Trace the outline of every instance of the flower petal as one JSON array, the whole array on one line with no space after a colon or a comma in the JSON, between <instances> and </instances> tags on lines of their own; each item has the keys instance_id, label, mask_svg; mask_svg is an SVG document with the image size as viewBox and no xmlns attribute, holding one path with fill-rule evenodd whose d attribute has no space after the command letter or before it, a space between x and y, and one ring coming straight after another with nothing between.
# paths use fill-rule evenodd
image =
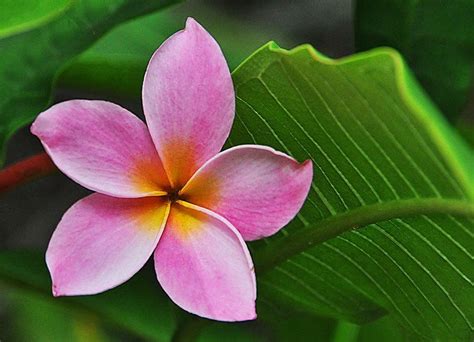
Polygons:
<instances>
[{"instance_id":1,"label":"flower petal","mask_svg":"<svg viewBox=\"0 0 474 342\"><path fill-rule=\"evenodd\" d=\"M181 191L181 197L187 201L215 212L229 220L239 231L245 240L254 240L274 234L285 225L297 214L304 202L309 190L312 179L312 164L309 160L300 164L292 158L268 147L255 145L242 145L224 151L214 157L201 167Z\"/></svg>"},{"instance_id":2,"label":"flower petal","mask_svg":"<svg viewBox=\"0 0 474 342\"><path fill-rule=\"evenodd\" d=\"M233 85L228 67L219 46L209 33L192 18L188 18L185 29L176 33L163 43L150 60L145 76L143 87L143 102L145 115L151 134L171 183L176 188L181 187L203 163L220 151L230 131L234 117L235 103Z\"/></svg>"},{"instance_id":3,"label":"flower petal","mask_svg":"<svg viewBox=\"0 0 474 342\"><path fill-rule=\"evenodd\" d=\"M83 295L99 293L114 287L124 282L134 275L146 262L153 252L162 233L169 211L169 204L157 197L153 198L149 197L136 199L115 198L100 194L92 194L73 205L64 215L53 235L46 254L46 260L53 282L53 292L54 296L69 295Z\"/></svg>"},{"instance_id":4,"label":"flower petal","mask_svg":"<svg viewBox=\"0 0 474 342\"><path fill-rule=\"evenodd\" d=\"M117 197L138 197L164 194L163 190L170 186L160 160L145 124L137 117L125 109L113 103L102 101L73 100L57 104L40 114L31 127L32 133L38 136L46 150L58 168L72 179L90 190Z\"/></svg>"},{"instance_id":5,"label":"flower petal","mask_svg":"<svg viewBox=\"0 0 474 342\"><path fill-rule=\"evenodd\" d=\"M190 312L203 317L225 321L235 321L248 320L256 318L255 307L256 291L255 278L252 261L246 245L239 234L229 222L215 214L206 210L185 203L173 205L170 214L165 230L156 249L154 257L157 277L164 290L177 305Z\"/></svg>"}]
</instances>

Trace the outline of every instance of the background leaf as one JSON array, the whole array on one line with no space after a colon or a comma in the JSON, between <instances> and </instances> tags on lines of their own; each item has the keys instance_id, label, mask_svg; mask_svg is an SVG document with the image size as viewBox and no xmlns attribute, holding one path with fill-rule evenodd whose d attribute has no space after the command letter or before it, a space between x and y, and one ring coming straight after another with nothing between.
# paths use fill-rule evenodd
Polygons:
<instances>
[{"instance_id":1,"label":"background leaf","mask_svg":"<svg viewBox=\"0 0 474 342\"><path fill-rule=\"evenodd\" d=\"M124 98L141 99L141 88L146 67L151 56L161 43L170 36L183 28L187 17L195 17L213 35L220 45L232 70L249 55L268 40L269 34L263 29L251 23L241 22L209 7L193 5L191 2L134 20L119 26L107 34L66 68L59 77L59 86L76 90L81 90L93 93L103 93ZM282 32L272 32L273 36L284 42L289 40ZM244 39L234 39L237 34Z\"/></svg>"},{"instance_id":2,"label":"background leaf","mask_svg":"<svg viewBox=\"0 0 474 342\"><path fill-rule=\"evenodd\" d=\"M145 270L124 285L100 295L93 296L52 298L50 281L42 253L22 251L11 252L4 251L0 253L0 277L5 285L25 291L30 295L35 295L40 298L49 300L53 303L77 312L84 317L92 317L92 319L101 319L123 328L141 337L161 341L169 341L176 328L178 315L173 304L168 299L156 284L156 278L152 271Z\"/></svg>"},{"instance_id":3,"label":"background leaf","mask_svg":"<svg viewBox=\"0 0 474 342\"><path fill-rule=\"evenodd\" d=\"M57 71L75 56L87 48L104 33L116 24L131 18L171 4L174 0L133 1L129 0L107 0L98 2L94 0L77 0L59 16L33 30L5 38L0 40L0 53L3 60L0 64L0 99L0 164L4 158L6 140L18 129L29 123L40 111L44 109L50 100L52 84Z\"/></svg>"},{"instance_id":4,"label":"background leaf","mask_svg":"<svg viewBox=\"0 0 474 342\"><path fill-rule=\"evenodd\" d=\"M2 333L2 339L20 341L27 341L31 340L42 341L74 340L74 322L69 316L69 310L63 307L59 307L51 301L42 300L26 294L20 291L8 290L0 286L3 295L7 295L5 299L7 304L7 308L11 315L11 319L3 320L0 326Z\"/></svg>"},{"instance_id":5,"label":"background leaf","mask_svg":"<svg viewBox=\"0 0 474 342\"><path fill-rule=\"evenodd\" d=\"M103 329L96 323L100 320L94 317L77 313L67 307L58 304L53 301L22 291L6 291L8 295L9 310L12 314L11 320L6 322L11 324L2 330L2 338L14 341L28 341L47 342L54 341L103 342L108 340ZM12 331L7 335L5 330L9 328Z\"/></svg>"},{"instance_id":6,"label":"background leaf","mask_svg":"<svg viewBox=\"0 0 474 342\"><path fill-rule=\"evenodd\" d=\"M405 57L421 83L444 114L453 119L458 116L466 103L469 89L472 85L474 58L474 3L470 0L424 0L420 1L390 0L373 1L369 0L357 0L356 5L355 20L356 46L358 50L365 50L379 46L389 46L398 49Z\"/></svg>"},{"instance_id":7,"label":"background leaf","mask_svg":"<svg viewBox=\"0 0 474 342\"><path fill-rule=\"evenodd\" d=\"M471 340L474 318L474 296L472 260L474 221L474 206L473 157L470 150L445 122L411 77L399 54L391 49L378 49L335 61L322 56L309 46L303 46L288 52L270 43L248 58L233 74L237 95L237 116L230 139L232 144L253 143L269 145L301 160L312 158L315 165L315 175L311 192L304 208L296 220L279 235L253 246L259 283L259 299L266 304L286 306L356 322L363 322L390 313L400 326L421 338Z\"/></svg>"},{"instance_id":8,"label":"background leaf","mask_svg":"<svg viewBox=\"0 0 474 342\"><path fill-rule=\"evenodd\" d=\"M24 31L30 30L50 20L59 15L68 8L71 3L71 0L50 0L46 1L24 0L2 0L0 7L0 38L18 33Z\"/></svg>"}]
</instances>

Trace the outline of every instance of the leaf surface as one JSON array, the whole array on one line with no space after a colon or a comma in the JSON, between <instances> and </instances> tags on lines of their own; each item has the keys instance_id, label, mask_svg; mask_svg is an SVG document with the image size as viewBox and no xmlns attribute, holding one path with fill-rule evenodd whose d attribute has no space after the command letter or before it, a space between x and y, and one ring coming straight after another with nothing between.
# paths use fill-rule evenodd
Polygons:
<instances>
[{"instance_id":1,"label":"leaf surface","mask_svg":"<svg viewBox=\"0 0 474 342\"><path fill-rule=\"evenodd\" d=\"M321 55L309 46L302 46L287 52L271 42L246 60L233 74L237 97L237 117L230 139L233 145L248 143L269 145L302 160L311 158L315 166L313 186L305 206L296 219L278 235L253 246L261 302L287 306L360 323L390 312L402 327L426 339L471 339L474 319L473 254L474 246L473 161L471 151L449 126L417 85L397 52L390 49L378 49L337 60L331 60Z\"/></svg>"}]
</instances>

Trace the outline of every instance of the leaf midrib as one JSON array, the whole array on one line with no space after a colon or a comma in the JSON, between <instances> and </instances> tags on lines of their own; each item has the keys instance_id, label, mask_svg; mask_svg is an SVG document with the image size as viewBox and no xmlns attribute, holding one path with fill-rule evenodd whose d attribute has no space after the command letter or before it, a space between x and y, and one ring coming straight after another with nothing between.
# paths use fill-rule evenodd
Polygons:
<instances>
[{"instance_id":1,"label":"leaf midrib","mask_svg":"<svg viewBox=\"0 0 474 342\"><path fill-rule=\"evenodd\" d=\"M255 251L254 255L255 265L259 275L265 273L292 256L300 253L317 245L351 230L365 227L372 224L393 219L414 216L434 214L443 214L468 217L474 217L474 203L463 200L434 198L416 198L412 199L395 200L363 206L328 217L315 224L307 226L297 231L292 232L290 240L284 238Z\"/></svg>"}]
</instances>

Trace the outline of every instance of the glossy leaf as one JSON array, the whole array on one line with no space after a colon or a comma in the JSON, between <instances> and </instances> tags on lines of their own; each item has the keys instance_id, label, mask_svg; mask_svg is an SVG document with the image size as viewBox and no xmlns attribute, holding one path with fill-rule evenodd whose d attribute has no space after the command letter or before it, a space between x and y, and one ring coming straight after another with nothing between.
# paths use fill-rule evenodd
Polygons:
<instances>
[{"instance_id":1,"label":"glossy leaf","mask_svg":"<svg viewBox=\"0 0 474 342\"><path fill-rule=\"evenodd\" d=\"M428 92L433 100L441 109L444 114L453 119L458 116L466 103L469 89L473 83L472 79L474 62L474 9L472 0L452 0L448 1L436 0L411 1L401 0L385 0L381 1L365 0L358 0L356 4L355 27L357 49L361 51L380 46L389 46L398 49L405 57L423 86Z\"/></svg>"},{"instance_id":2,"label":"glossy leaf","mask_svg":"<svg viewBox=\"0 0 474 342\"><path fill-rule=\"evenodd\" d=\"M79 0L74 2L60 15L33 30L10 36L0 40L0 52L2 59L0 66L0 129L0 164L3 159L6 141L16 130L27 124L42 110L47 106L51 95L51 89L55 76L60 69L74 57L89 47L103 34L112 27L121 22L171 4L174 0L133 1L129 0L108 0L104 1L84 0Z\"/></svg>"},{"instance_id":3,"label":"glossy leaf","mask_svg":"<svg viewBox=\"0 0 474 342\"><path fill-rule=\"evenodd\" d=\"M315 165L312 190L304 208L296 220L279 235L253 247L261 301L357 322L364 322L388 313L404 328L426 339L471 338L474 319L474 296L472 258L474 247L474 190L472 154L463 141L453 132L414 81L398 53L390 49L379 49L337 60L331 60L321 55L309 46L302 46L288 52L269 43L245 61L233 74L237 97L237 116L230 139L232 144L253 143L269 145L301 160L312 158Z\"/></svg>"}]
</instances>

